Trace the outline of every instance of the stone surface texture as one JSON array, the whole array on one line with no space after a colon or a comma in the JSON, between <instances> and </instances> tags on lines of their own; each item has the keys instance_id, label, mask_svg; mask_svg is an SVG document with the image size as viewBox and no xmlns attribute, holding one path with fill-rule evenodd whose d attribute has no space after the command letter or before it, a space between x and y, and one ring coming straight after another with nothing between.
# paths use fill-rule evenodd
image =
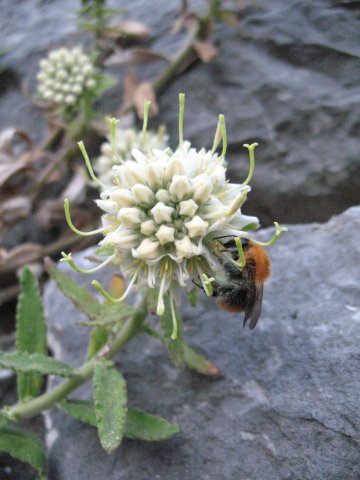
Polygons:
<instances>
[{"instance_id":1,"label":"stone surface texture","mask_svg":"<svg viewBox=\"0 0 360 480\"><path fill-rule=\"evenodd\" d=\"M185 338L191 345L204 353L221 368L223 377L217 380L203 378L188 370L179 370L172 366L162 345L152 338L138 335L117 357L117 364L128 381L129 404L163 416L180 424L181 432L167 442L151 443L125 440L117 451L109 456L101 449L96 431L58 412L49 414L47 439L50 443L50 480L101 480L179 480L215 479L272 480L329 479L354 480L360 478L360 423L359 406L360 384L358 378L360 359L359 347L360 323L359 284L360 245L359 241L360 207L354 207L326 223L293 226L270 251L272 266L272 275L265 288L262 317L255 331L242 330L242 316L226 314L214 307L214 300L202 297L196 309L184 305ZM86 347L87 329L74 326L80 315L51 282L44 293L50 331L50 343L57 357L79 366ZM91 398L91 386L87 384L77 396ZM80 259L91 253L87 251L74 257L84 266L89 266L89 261ZM273 232L269 229L258 234L259 238L267 238ZM111 274L110 269L98 278L106 282ZM85 283L85 277L72 272L80 282Z\"/></svg>"}]
</instances>

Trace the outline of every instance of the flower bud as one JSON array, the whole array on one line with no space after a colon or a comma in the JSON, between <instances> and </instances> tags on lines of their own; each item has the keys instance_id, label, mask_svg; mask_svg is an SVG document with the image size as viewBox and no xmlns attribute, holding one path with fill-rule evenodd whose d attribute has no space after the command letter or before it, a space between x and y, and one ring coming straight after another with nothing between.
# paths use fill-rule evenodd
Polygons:
<instances>
[{"instance_id":1,"label":"flower bud","mask_svg":"<svg viewBox=\"0 0 360 480\"><path fill-rule=\"evenodd\" d=\"M132 227L140 224L144 219L144 213L139 209L135 207L129 207L127 208L121 208L118 213L117 217L125 226Z\"/></svg>"},{"instance_id":2,"label":"flower bud","mask_svg":"<svg viewBox=\"0 0 360 480\"><path fill-rule=\"evenodd\" d=\"M198 254L198 250L196 246L190 239L187 235L183 239L179 240L175 240L176 254L179 258L180 257L190 258Z\"/></svg>"},{"instance_id":3,"label":"flower bud","mask_svg":"<svg viewBox=\"0 0 360 480\"><path fill-rule=\"evenodd\" d=\"M179 203L180 208L179 210L179 214L185 216L189 217L193 217L195 213L198 209L198 205L196 203L193 199L188 199L190 200L184 200Z\"/></svg>"},{"instance_id":4,"label":"flower bud","mask_svg":"<svg viewBox=\"0 0 360 480\"><path fill-rule=\"evenodd\" d=\"M115 201L118 207L118 209L131 206L135 204L135 199L133 195L129 190L115 187L114 189L110 191L110 193L111 199Z\"/></svg>"},{"instance_id":5,"label":"flower bud","mask_svg":"<svg viewBox=\"0 0 360 480\"><path fill-rule=\"evenodd\" d=\"M148 220L144 222L142 222L141 227L140 229L142 234L148 236L152 235L156 230L157 227L154 221L152 220Z\"/></svg>"},{"instance_id":6,"label":"flower bud","mask_svg":"<svg viewBox=\"0 0 360 480\"><path fill-rule=\"evenodd\" d=\"M171 159L168 163L166 167L165 175L166 179L170 180L171 179L176 175L184 175L185 173L185 169L183 164L179 158L176 157Z\"/></svg>"},{"instance_id":7,"label":"flower bud","mask_svg":"<svg viewBox=\"0 0 360 480\"><path fill-rule=\"evenodd\" d=\"M181 200L187 195L191 192L191 188L190 183L188 179L185 175L174 175L173 179L169 188L169 191L173 197L174 197L178 200Z\"/></svg>"},{"instance_id":8,"label":"flower bud","mask_svg":"<svg viewBox=\"0 0 360 480\"><path fill-rule=\"evenodd\" d=\"M152 163L148 165L146 173L147 182L151 188L152 187L153 187L161 185L163 181L163 166L155 163Z\"/></svg>"},{"instance_id":9,"label":"flower bud","mask_svg":"<svg viewBox=\"0 0 360 480\"><path fill-rule=\"evenodd\" d=\"M143 170L136 162L132 161L127 161L123 166L123 175L124 179L128 182L129 186L132 186L138 183L145 183L145 178Z\"/></svg>"},{"instance_id":10,"label":"flower bud","mask_svg":"<svg viewBox=\"0 0 360 480\"><path fill-rule=\"evenodd\" d=\"M174 211L174 208L167 206L163 203L162 202L158 202L151 210L151 214L152 214L156 223L158 224L171 222L171 217Z\"/></svg>"},{"instance_id":11,"label":"flower bud","mask_svg":"<svg viewBox=\"0 0 360 480\"><path fill-rule=\"evenodd\" d=\"M156 234L156 236L160 242L160 244L165 244L171 242L175 241L174 240L175 229L166 225L161 225L159 229Z\"/></svg>"},{"instance_id":12,"label":"flower bud","mask_svg":"<svg viewBox=\"0 0 360 480\"><path fill-rule=\"evenodd\" d=\"M129 249L134 247L138 244L139 240L139 236L130 229L120 227L114 231L106 235L100 243L100 245L104 246L108 246L115 247L119 249Z\"/></svg>"},{"instance_id":13,"label":"flower bud","mask_svg":"<svg viewBox=\"0 0 360 480\"><path fill-rule=\"evenodd\" d=\"M86 80L85 84L86 88L91 89L95 88L96 84L96 83L95 79L91 78L87 79L89 80Z\"/></svg>"},{"instance_id":14,"label":"flower bud","mask_svg":"<svg viewBox=\"0 0 360 480\"><path fill-rule=\"evenodd\" d=\"M137 203L148 204L152 204L154 201L155 197L153 192L150 188L145 185L139 184L135 184L131 189L132 192Z\"/></svg>"},{"instance_id":15,"label":"flower bud","mask_svg":"<svg viewBox=\"0 0 360 480\"><path fill-rule=\"evenodd\" d=\"M134 148L131 150L131 154L134 158L139 164L144 164L148 163L148 159L145 154L136 148ZM126 140L130 147L136 140L136 139L132 137L134 136L129 134L126 136ZM132 130L131 133L133 133Z\"/></svg>"},{"instance_id":16,"label":"flower bud","mask_svg":"<svg viewBox=\"0 0 360 480\"><path fill-rule=\"evenodd\" d=\"M74 95L70 94L68 95L66 95L64 100L66 104L71 105L75 104L76 100L76 97Z\"/></svg>"},{"instance_id":17,"label":"flower bud","mask_svg":"<svg viewBox=\"0 0 360 480\"><path fill-rule=\"evenodd\" d=\"M106 199L108 200L96 200L96 205L107 213L113 214L117 214L119 209L117 203L111 199Z\"/></svg>"},{"instance_id":18,"label":"flower bud","mask_svg":"<svg viewBox=\"0 0 360 480\"><path fill-rule=\"evenodd\" d=\"M168 190L163 189L159 189L155 195L156 199L160 202L162 202L165 204L169 203L170 199L171 201L171 196Z\"/></svg>"},{"instance_id":19,"label":"flower bud","mask_svg":"<svg viewBox=\"0 0 360 480\"><path fill-rule=\"evenodd\" d=\"M199 180L193 184L192 191L193 189L193 197L195 201L202 203L207 201L213 189L211 182L207 179L203 178L204 179Z\"/></svg>"},{"instance_id":20,"label":"flower bud","mask_svg":"<svg viewBox=\"0 0 360 480\"><path fill-rule=\"evenodd\" d=\"M147 238L142 241L140 245L135 251L135 257L143 259L148 260L156 259L160 254L159 247L160 243L156 241L154 242Z\"/></svg>"},{"instance_id":21,"label":"flower bud","mask_svg":"<svg viewBox=\"0 0 360 480\"><path fill-rule=\"evenodd\" d=\"M205 235L207 231L209 224L200 217L197 215L193 217L193 219L185 223L185 225L188 231L188 233L191 238L194 237L201 237Z\"/></svg>"}]
</instances>

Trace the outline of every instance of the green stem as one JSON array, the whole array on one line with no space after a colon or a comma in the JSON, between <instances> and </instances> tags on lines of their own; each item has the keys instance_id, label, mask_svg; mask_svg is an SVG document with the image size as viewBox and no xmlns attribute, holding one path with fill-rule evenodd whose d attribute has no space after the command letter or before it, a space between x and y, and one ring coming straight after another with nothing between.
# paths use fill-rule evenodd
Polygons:
<instances>
[{"instance_id":1,"label":"green stem","mask_svg":"<svg viewBox=\"0 0 360 480\"><path fill-rule=\"evenodd\" d=\"M35 416L41 412L50 408L63 399L71 392L87 381L93 374L95 367L99 360L99 357L93 357L80 368L76 377L66 380L48 392L25 403L18 404L12 407L8 407L4 409L4 413L9 419L18 421ZM147 301L146 296L136 310L133 316L125 323L123 327L114 339L107 353L102 356L109 359L113 358L118 351L141 330L147 315Z\"/></svg>"}]
</instances>

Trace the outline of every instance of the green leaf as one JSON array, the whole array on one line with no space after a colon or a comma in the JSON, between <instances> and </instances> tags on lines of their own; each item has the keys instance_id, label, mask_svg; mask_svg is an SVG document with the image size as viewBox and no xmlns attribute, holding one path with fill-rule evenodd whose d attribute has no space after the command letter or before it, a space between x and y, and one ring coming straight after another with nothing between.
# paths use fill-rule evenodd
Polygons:
<instances>
[{"instance_id":1,"label":"green leaf","mask_svg":"<svg viewBox=\"0 0 360 480\"><path fill-rule=\"evenodd\" d=\"M79 321L77 325L94 327L103 326L107 326L112 324L117 323L133 315L135 311L134 307L126 304L118 304L116 305L108 306L106 305L97 313L93 315L89 315L91 321Z\"/></svg>"},{"instance_id":2,"label":"green leaf","mask_svg":"<svg viewBox=\"0 0 360 480\"><path fill-rule=\"evenodd\" d=\"M87 360L93 357L106 343L108 339L109 334L108 330L104 327L96 327L98 328L94 328L91 332L89 344L86 359L87 357Z\"/></svg>"},{"instance_id":3,"label":"green leaf","mask_svg":"<svg viewBox=\"0 0 360 480\"><path fill-rule=\"evenodd\" d=\"M197 303L197 301L198 287L194 287L187 293L187 297L189 302L192 307L195 307Z\"/></svg>"},{"instance_id":4,"label":"green leaf","mask_svg":"<svg viewBox=\"0 0 360 480\"><path fill-rule=\"evenodd\" d=\"M46 480L46 455L43 446L40 441L35 435L15 427L11 427L7 426L0 429L0 451L8 453L13 457L21 461L28 463L37 470L40 480Z\"/></svg>"},{"instance_id":5,"label":"green leaf","mask_svg":"<svg viewBox=\"0 0 360 480\"><path fill-rule=\"evenodd\" d=\"M37 279L29 269L25 267L22 272L20 281L21 287L21 292L17 306L16 319L16 347L19 352L38 353L45 355L47 353L46 346L46 324L40 292ZM17 381L18 385L18 394L21 401L35 397L40 393L43 380L41 375L32 372L18 375Z\"/></svg>"},{"instance_id":6,"label":"green leaf","mask_svg":"<svg viewBox=\"0 0 360 480\"><path fill-rule=\"evenodd\" d=\"M213 377L218 377L221 373L219 368L211 362L204 356L199 354L194 350L190 347L184 344L184 362L187 367L193 370L202 375ZM143 331L149 335L159 340L166 345L164 337L160 333L149 326L145 324L143 327Z\"/></svg>"},{"instance_id":7,"label":"green leaf","mask_svg":"<svg viewBox=\"0 0 360 480\"><path fill-rule=\"evenodd\" d=\"M141 410L132 408L128 408L125 423L123 436L129 438L152 441L153 440L161 440L166 439L179 432L179 428L177 424L172 424L161 417L149 414ZM60 403L60 407L67 413L76 419L92 426L97 427L97 422L93 402L84 400L67 400Z\"/></svg>"},{"instance_id":8,"label":"green leaf","mask_svg":"<svg viewBox=\"0 0 360 480\"><path fill-rule=\"evenodd\" d=\"M167 439L179 432L179 426L176 424L172 424L161 417L149 414L141 410L129 408L127 418L126 416L125 431L124 436L131 438L150 441Z\"/></svg>"},{"instance_id":9,"label":"green leaf","mask_svg":"<svg viewBox=\"0 0 360 480\"><path fill-rule=\"evenodd\" d=\"M46 258L45 265L47 270L51 277L53 278L64 295L70 299L77 308L88 316L96 315L102 309L101 305L91 292L90 292L85 288L77 284L76 282L56 268L55 264L50 260Z\"/></svg>"},{"instance_id":10,"label":"green leaf","mask_svg":"<svg viewBox=\"0 0 360 480\"><path fill-rule=\"evenodd\" d=\"M220 375L220 371L218 367L208 360L205 356L201 355L196 352L190 347L185 345L184 350L184 358L185 364L188 368L192 369L198 373L207 376L212 377L216 377Z\"/></svg>"},{"instance_id":11,"label":"green leaf","mask_svg":"<svg viewBox=\"0 0 360 480\"><path fill-rule=\"evenodd\" d=\"M101 362L96 365L93 379L94 389L94 396L95 410L100 441L104 449L109 453L118 447L122 440L126 415L126 406L127 398L125 381L121 374L113 367L104 362Z\"/></svg>"},{"instance_id":12,"label":"green leaf","mask_svg":"<svg viewBox=\"0 0 360 480\"><path fill-rule=\"evenodd\" d=\"M89 400L71 400L67 399L59 403L58 406L68 414L74 418L82 422L97 428L97 422L94 405L94 402Z\"/></svg>"},{"instance_id":13,"label":"green leaf","mask_svg":"<svg viewBox=\"0 0 360 480\"><path fill-rule=\"evenodd\" d=\"M182 320L178 312L176 311L177 324L178 328L177 337L174 341L171 337L173 330L173 321L171 313L170 302L169 296L165 294L164 298L165 310L164 314L160 317L162 330L164 338L164 342L167 349L170 357L174 365L180 367L184 365L184 345L182 329Z\"/></svg>"},{"instance_id":14,"label":"green leaf","mask_svg":"<svg viewBox=\"0 0 360 480\"><path fill-rule=\"evenodd\" d=\"M26 352L16 352L8 353L0 352L0 367L18 372L33 372L45 375L54 375L62 377L73 377L77 376L77 371L68 365L53 358L38 353L30 354Z\"/></svg>"}]
</instances>

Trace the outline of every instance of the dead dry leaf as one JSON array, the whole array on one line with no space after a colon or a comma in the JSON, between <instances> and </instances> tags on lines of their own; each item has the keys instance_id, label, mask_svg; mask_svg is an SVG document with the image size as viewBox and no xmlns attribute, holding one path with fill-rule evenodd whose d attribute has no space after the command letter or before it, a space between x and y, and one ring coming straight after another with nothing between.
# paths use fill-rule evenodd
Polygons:
<instances>
[{"instance_id":1,"label":"dead dry leaf","mask_svg":"<svg viewBox=\"0 0 360 480\"><path fill-rule=\"evenodd\" d=\"M133 40L144 40L149 36L150 32L150 28L143 23L137 21L131 20L121 20L117 22L112 24L104 31L103 35L105 38L109 38L115 41L129 38Z\"/></svg>"},{"instance_id":2,"label":"dead dry leaf","mask_svg":"<svg viewBox=\"0 0 360 480\"><path fill-rule=\"evenodd\" d=\"M6 270L13 268L16 269L23 265L27 263L33 262L41 258L42 258L43 248L41 245L33 243L24 243L24 244L17 246L10 250L0 249L0 270L6 266Z\"/></svg>"},{"instance_id":3,"label":"dead dry leaf","mask_svg":"<svg viewBox=\"0 0 360 480\"><path fill-rule=\"evenodd\" d=\"M9 127L0 132L0 151L5 154L13 156L14 152L14 147L17 139L21 141L21 142L25 144L28 149L32 144L32 140L28 133L24 130L13 127Z\"/></svg>"},{"instance_id":4,"label":"dead dry leaf","mask_svg":"<svg viewBox=\"0 0 360 480\"><path fill-rule=\"evenodd\" d=\"M135 91L134 98L134 103L138 117L143 119L144 115L144 101L151 101L150 109L150 113L154 115L158 113L159 108L157 103L155 91L151 82L141 82L137 87Z\"/></svg>"},{"instance_id":5,"label":"dead dry leaf","mask_svg":"<svg viewBox=\"0 0 360 480\"><path fill-rule=\"evenodd\" d=\"M164 61L168 62L171 60L169 58L160 52L148 49L120 49L118 48L103 64L107 66L118 65L136 65L152 63L158 61Z\"/></svg>"},{"instance_id":6,"label":"dead dry leaf","mask_svg":"<svg viewBox=\"0 0 360 480\"><path fill-rule=\"evenodd\" d=\"M200 59L205 63L207 63L213 59L218 53L218 49L210 42L204 41L198 41L200 40L193 42L193 47L196 51L199 56Z\"/></svg>"},{"instance_id":7,"label":"dead dry leaf","mask_svg":"<svg viewBox=\"0 0 360 480\"><path fill-rule=\"evenodd\" d=\"M22 195L18 195L11 198L5 201L1 202L0 207L0 220L4 225L8 225L13 224L29 215L31 211L31 203L27 197Z\"/></svg>"}]
</instances>

